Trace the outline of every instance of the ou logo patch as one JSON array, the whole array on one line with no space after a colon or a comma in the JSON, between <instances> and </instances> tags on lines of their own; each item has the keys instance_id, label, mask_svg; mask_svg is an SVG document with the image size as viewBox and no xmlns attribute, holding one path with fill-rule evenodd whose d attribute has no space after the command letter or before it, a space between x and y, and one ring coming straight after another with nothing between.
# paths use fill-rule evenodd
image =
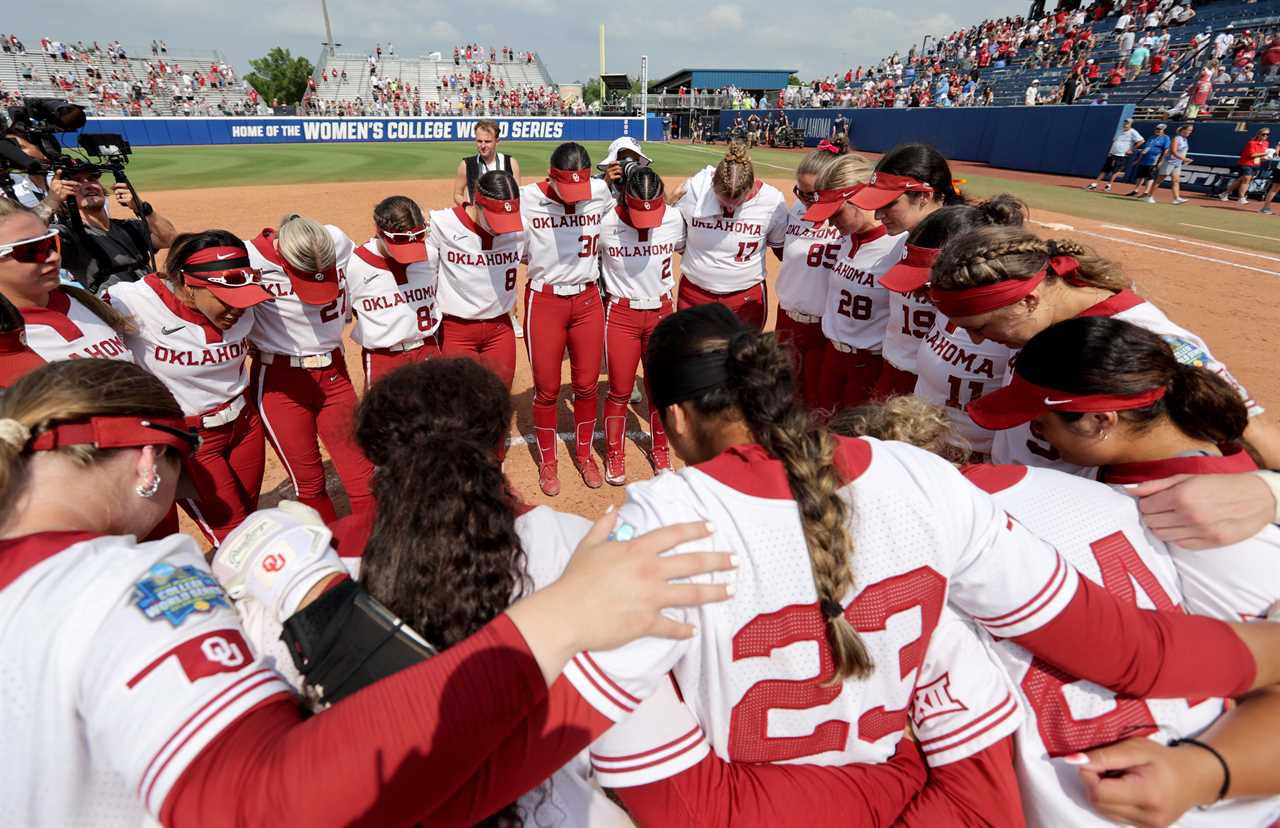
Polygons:
<instances>
[{"instance_id":1,"label":"ou logo patch","mask_svg":"<svg viewBox=\"0 0 1280 828\"><path fill-rule=\"evenodd\" d=\"M645 200L644 205L644 209L647 210L653 209L651 207L651 202Z\"/></svg>"},{"instance_id":2,"label":"ou logo patch","mask_svg":"<svg viewBox=\"0 0 1280 828\"><path fill-rule=\"evenodd\" d=\"M232 642L221 636L215 635L205 638L201 643L201 651L208 660L229 669L235 668L244 664L246 659L243 651L237 643Z\"/></svg>"},{"instance_id":3,"label":"ou logo patch","mask_svg":"<svg viewBox=\"0 0 1280 828\"><path fill-rule=\"evenodd\" d=\"M264 557L261 565L263 570L267 572L276 572L284 568L287 564L287 557L281 554L270 554Z\"/></svg>"},{"instance_id":4,"label":"ou logo patch","mask_svg":"<svg viewBox=\"0 0 1280 828\"><path fill-rule=\"evenodd\" d=\"M513 205L509 200L503 203L505 212L509 213L513 211Z\"/></svg>"},{"instance_id":5,"label":"ou logo patch","mask_svg":"<svg viewBox=\"0 0 1280 828\"><path fill-rule=\"evenodd\" d=\"M324 273L315 273L313 277L315 281L319 282L324 280Z\"/></svg>"},{"instance_id":6,"label":"ou logo patch","mask_svg":"<svg viewBox=\"0 0 1280 828\"><path fill-rule=\"evenodd\" d=\"M578 183L581 181L580 174L576 172L572 173L572 178L573 182Z\"/></svg>"},{"instance_id":7,"label":"ou logo patch","mask_svg":"<svg viewBox=\"0 0 1280 828\"><path fill-rule=\"evenodd\" d=\"M877 179L877 174L873 173L870 178L869 181L870 184L873 185L876 183Z\"/></svg>"}]
</instances>

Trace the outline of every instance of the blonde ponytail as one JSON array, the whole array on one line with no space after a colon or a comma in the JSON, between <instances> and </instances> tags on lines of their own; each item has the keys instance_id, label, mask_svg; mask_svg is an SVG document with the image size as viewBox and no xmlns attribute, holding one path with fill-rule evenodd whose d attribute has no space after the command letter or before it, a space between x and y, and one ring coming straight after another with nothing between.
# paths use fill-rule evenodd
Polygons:
<instances>
[{"instance_id":1,"label":"blonde ponytail","mask_svg":"<svg viewBox=\"0 0 1280 828\"><path fill-rule=\"evenodd\" d=\"M283 218L278 229L279 254L294 267L304 271L319 273L331 268L336 262L336 249L332 238L326 228L315 220L295 214L291 214Z\"/></svg>"}]
</instances>

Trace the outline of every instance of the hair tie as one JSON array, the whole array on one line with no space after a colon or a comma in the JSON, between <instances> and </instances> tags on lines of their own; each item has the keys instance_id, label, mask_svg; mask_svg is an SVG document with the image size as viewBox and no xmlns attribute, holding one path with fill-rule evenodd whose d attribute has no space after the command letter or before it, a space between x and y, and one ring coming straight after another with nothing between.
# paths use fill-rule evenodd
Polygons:
<instances>
[{"instance_id":1,"label":"hair tie","mask_svg":"<svg viewBox=\"0 0 1280 828\"><path fill-rule=\"evenodd\" d=\"M819 603L822 613L827 621L831 621L843 615L843 607L837 602L828 598L822 598Z\"/></svg>"},{"instance_id":2,"label":"hair tie","mask_svg":"<svg viewBox=\"0 0 1280 828\"><path fill-rule=\"evenodd\" d=\"M19 421L11 418L0 419L0 442L4 442L19 451L23 450L31 437L31 432L29 428Z\"/></svg>"}]
</instances>

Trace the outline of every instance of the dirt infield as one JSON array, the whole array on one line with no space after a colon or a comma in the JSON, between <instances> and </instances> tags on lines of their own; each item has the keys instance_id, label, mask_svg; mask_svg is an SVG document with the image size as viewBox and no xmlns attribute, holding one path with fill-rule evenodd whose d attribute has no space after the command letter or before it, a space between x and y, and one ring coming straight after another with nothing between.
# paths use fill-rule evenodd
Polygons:
<instances>
[{"instance_id":1,"label":"dirt infield","mask_svg":"<svg viewBox=\"0 0 1280 828\"><path fill-rule=\"evenodd\" d=\"M1230 245L1188 240L1108 222L1036 210L1032 214L1035 229L1044 235L1072 237L1121 263L1140 291L1180 324L1200 335L1262 404L1274 406L1264 417L1280 415L1280 374L1266 364L1280 352L1280 256L1239 249ZM402 181L195 189L148 193L149 200L182 230L221 226L247 238L274 224L286 212L301 212L340 226L359 244L372 235L372 205L390 194L413 196L424 208L439 209L452 201L450 181ZM563 441L559 449L562 492L557 498L544 498L538 487L531 418L532 380L527 357L520 347L513 391L516 413L506 471L516 489L526 500L593 517L623 499L623 488L606 487L593 491L584 486L572 466L570 445ZM627 465L630 479L641 479L652 474L647 455L647 414L643 402L628 420L628 431L643 441L644 449L628 440ZM291 495L291 488L277 459L269 452L263 504ZM559 425L563 437L571 440L572 426L566 361ZM363 382L358 347L348 345L347 358L354 382ZM770 179L782 192L790 194L793 182L788 179ZM776 279L777 261L768 256L769 283ZM330 491L340 493L340 486L330 468ZM603 436L597 435L597 454L603 452Z\"/></svg>"}]
</instances>

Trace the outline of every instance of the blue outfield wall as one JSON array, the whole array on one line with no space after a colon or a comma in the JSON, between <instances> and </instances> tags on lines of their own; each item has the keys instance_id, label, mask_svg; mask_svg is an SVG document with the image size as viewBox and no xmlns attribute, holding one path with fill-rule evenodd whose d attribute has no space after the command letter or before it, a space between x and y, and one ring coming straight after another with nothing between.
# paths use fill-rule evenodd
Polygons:
<instances>
[{"instance_id":1,"label":"blue outfield wall","mask_svg":"<svg viewBox=\"0 0 1280 828\"><path fill-rule=\"evenodd\" d=\"M1100 168L1120 123L1134 111L1131 105L1094 106L980 107L955 108L786 110L791 123L804 131L807 145L814 146L820 139L829 137L835 116L842 111L849 122L851 146L855 149L881 153L900 143L923 142L934 145L949 159L984 163L1001 168L1090 177ZM749 112L726 111L721 114L722 133L731 126L736 115L748 116Z\"/></svg>"},{"instance_id":2,"label":"blue outfield wall","mask_svg":"<svg viewBox=\"0 0 1280 828\"><path fill-rule=\"evenodd\" d=\"M473 138L475 124L482 119L473 117L364 117L342 118L316 117L202 118L94 118L89 119L83 131L123 134L133 147L160 146L296 143L409 142L467 141ZM499 117L500 138L513 141L611 141L621 136L643 137L645 124L642 118ZM663 140L661 118L649 116L648 140ZM76 146L76 134L60 135L65 146Z\"/></svg>"}]
</instances>

